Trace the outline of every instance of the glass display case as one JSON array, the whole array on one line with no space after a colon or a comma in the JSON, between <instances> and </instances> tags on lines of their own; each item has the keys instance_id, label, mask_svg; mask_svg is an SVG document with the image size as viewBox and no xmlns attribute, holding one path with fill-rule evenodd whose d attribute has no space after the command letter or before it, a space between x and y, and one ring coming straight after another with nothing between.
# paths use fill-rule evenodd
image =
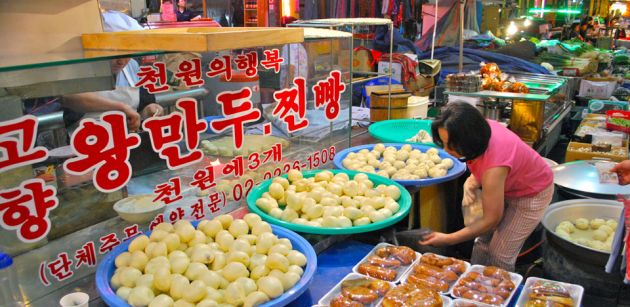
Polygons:
<instances>
[{"instance_id":1,"label":"glass display case","mask_svg":"<svg viewBox=\"0 0 630 307\"><path fill-rule=\"evenodd\" d=\"M22 299L32 306L54 306L64 294L75 291L87 292L94 306L103 305L95 289L94 274L99 262L112 248L162 221L171 222L181 219L197 220L243 209L247 193L262 181L296 169L330 168L335 153L349 146L352 137L349 81L350 73L351 34L323 29L253 29L228 29L215 44L213 30L203 34L205 50L179 50L151 44L153 37L164 37L163 33L144 39L144 43L120 44L130 38L123 32L99 37L100 46L82 52L34 57L0 59L0 100L4 108L1 113L0 198L0 249L13 255ZM182 49L192 46L181 28L171 35Z\"/></svg>"}]
</instances>

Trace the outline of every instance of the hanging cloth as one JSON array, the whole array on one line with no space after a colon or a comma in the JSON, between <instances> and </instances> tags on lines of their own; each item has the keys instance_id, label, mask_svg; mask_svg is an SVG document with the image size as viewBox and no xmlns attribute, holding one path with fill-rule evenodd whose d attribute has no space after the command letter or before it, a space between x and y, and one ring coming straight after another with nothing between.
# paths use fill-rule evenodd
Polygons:
<instances>
[{"instance_id":1,"label":"hanging cloth","mask_svg":"<svg viewBox=\"0 0 630 307\"><path fill-rule=\"evenodd\" d=\"M381 13L383 16L388 15L390 15L389 4L392 0L383 0L381 8Z\"/></svg>"},{"instance_id":2,"label":"hanging cloth","mask_svg":"<svg viewBox=\"0 0 630 307\"><path fill-rule=\"evenodd\" d=\"M376 14L377 0L371 0L371 11L369 17L373 17L372 18L376 17Z\"/></svg>"},{"instance_id":3,"label":"hanging cloth","mask_svg":"<svg viewBox=\"0 0 630 307\"><path fill-rule=\"evenodd\" d=\"M369 7L370 3L367 1L359 1L358 6L358 17L368 17L369 11Z\"/></svg>"},{"instance_id":4,"label":"hanging cloth","mask_svg":"<svg viewBox=\"0 0 630 307\"><path fill-rule=\"evenodd\" d=\"M336 18L343 18L346 16L345 13L345 5L344 5L346 0L337 0Z\"/></svg>"}]
</instances>

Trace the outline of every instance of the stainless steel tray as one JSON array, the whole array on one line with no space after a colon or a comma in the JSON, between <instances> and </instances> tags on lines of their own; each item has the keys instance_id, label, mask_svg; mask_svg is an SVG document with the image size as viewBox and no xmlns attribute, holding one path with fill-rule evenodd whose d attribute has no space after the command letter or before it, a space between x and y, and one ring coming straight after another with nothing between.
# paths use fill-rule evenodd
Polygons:
<instances>
[{"instance_id":1,"label":"stainless steel tray","mask_svg":"<svg viewBox=\"0 0 630 307\"><path fill-rule=\"evenodd\" d=\"M528 94L491 91L485 90L477 92L469 93L454 92L446 91L445 94L474 97L505 99L514 99L536 101L544 101L548 99L562 88L568 81L563 77L545 75L522 73L512 73L506 72L518 82L524 83L528 86L529 90Z\"/></svg>"},{"instance_id":2,"label":"stainless steel tray","mask_svg":"<svg viewBox=\"0 0 630 307\"><path fill-rule=\"evenodd\" d=\"M562 164L552 168L554 175L554 183L562 187L576 191L592 194L609 195L615 195L619 194L626 195L630 195L630 187L617 184L601 184L599 181L599 176L595 164L596 160L588 160L586 161L576 161Z\"/></svg>"},{"instance_id":3,"label":"stainless steel tray","mask_svg":"<svg viewBox=\"0 0 630 307\"><path fill-rule=\"evenodd\" d=\"M564 250L573 257L578 258L583 261L597 265L605 265L609 257L610 253L575 244L556 235L554 231L557 225L566 220L573 221L578 218L592 219L596 218L611 219L618 220L623 207L620 202L608 200L590 199L582 199L580 200L569 200L551 204L545 213L542 223L546 231L546 235L549 242Z\"/></svg>"}]
</instances>

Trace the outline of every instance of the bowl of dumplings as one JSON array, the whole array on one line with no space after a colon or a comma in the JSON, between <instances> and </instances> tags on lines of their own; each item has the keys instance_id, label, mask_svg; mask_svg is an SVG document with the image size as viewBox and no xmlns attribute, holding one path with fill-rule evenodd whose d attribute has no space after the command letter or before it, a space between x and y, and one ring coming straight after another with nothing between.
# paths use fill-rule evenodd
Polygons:
<instances>
[{"instance_id":1,"label":"bowl of dumplings","mask_svg":"<svg viewBox=\"0 0 630 307\"><path fill-rule=\"evenodd\" d=\"M618 222L623 208L622 203L610 200L581 199L579 200L569 200L551 204L545 213L542 223L546 230L548 241L555 246L559 247L582 259L594 264L605 264L610 254L615 233L619 226Z\"/></svg>"},{"instance_id":2,"label":"bowl of dumplings","mask_svg":"<svg viewBox=\"0 0 630 307\"><path fill-rule=\"evenodd\" d=\"M466 165L444 151L427 145L392 143L379 143L352 147L339 152L335 157L333 162L336 168L374 174L393 180L404 186L425 186L445 182L453 179L464 173L466 169Z\"/></svg>"}]
</instances>

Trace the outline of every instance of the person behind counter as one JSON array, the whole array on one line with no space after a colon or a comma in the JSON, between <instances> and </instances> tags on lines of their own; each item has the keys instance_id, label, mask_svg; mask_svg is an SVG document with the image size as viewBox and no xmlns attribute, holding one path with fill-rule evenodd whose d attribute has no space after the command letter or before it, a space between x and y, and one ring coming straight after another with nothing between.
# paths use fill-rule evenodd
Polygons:
<instances>
[{"instance_id":1,"label":"person behind counter","mask_svg":"<svg viewBox=\"0 0 630 307\"><path fill-rule=\"evenodd\" d=\"M88 117L97 118L102 112L111 111L121 111L126 115L128 128L131 131L137 131L140 127L141 119L163 114L163 109L159 104L155 103L155 97L143 89L134 87L138 81L137 72L140 70L137 61L127 58L112 60L111 65L112 72L116 81L116 89L109 91L105 91L75 94L64 96L62 100L62 106L66 108L64 116L71 130L76 129L78 122L81 118Z\"/></svg>"},{"instance_id":2,"label":"person behind counter","mask_svg":"<svg viewBox=\"0 0 630 307\"><path fill-rule=\"evenodd\" d=\"M544 213L551 201L554 189L552 171L539 154L526 144L514 133L496 121L486 120L476 108L469 104L461 102L454 102L447 105L440 116L432 124L433 141L456 158L465 160L472 174L464 183L465 203L471 203L475 201L477 189L481 189L481 199L483 210L483 217L457 232L447 234L438 232L425 236L420 243L424 245L443 246L456 244L476 238L472 255L471 262L483 265L494 265L513 272L517 256L525 241L542 219Z\"/></svg>"},{"instance_id":3,"label":"person behind counter","mask_svg":"<svg viewBox=\"0 0 630 307\"><path fill-rule=\"evenodd\" d=\"M164 21L168 21L173 22L177 21L177 15L176 15L174 6L172 0L163 0L160 7L161 20Z\"/></svg>"},{"instance_id":4,"label":"person behind counter","mask_svg":"<svg viewBox=\"0 0 630 307\"><path fill-rule=\"evenodd\" d=\"M573 23L569 32L568 37L569 40L573 39L577 39L582 41L585 39L581 36L580 31L580 27L581 29L580 23Z\"/></svg>"},{"instance_id":5,"label":"person behind counter","mask_svg":"<svg viewBox=\"0 0 630 307\"><path fill-rule=\"evenodd\" d=\"M201 18L201 16L190 10L186 7L186 1L184 0L179 0L177 3L177 8L176 12L177 20L178 22L185 21L190 21L197 20Z\"/></svg>"},{"instance_id":6,"label":"person behind counter","mask_svg":"<svg viewBox=\"0 0 630 307\"><path fill-rule=\"evenodd\" d=\"M619 184L622 185L626 185L630 184L630 160L626 160L614 165L616 166L611 169L611 172L613 172L617 173L619 180Z\"/></svg>"}]
</instances>

